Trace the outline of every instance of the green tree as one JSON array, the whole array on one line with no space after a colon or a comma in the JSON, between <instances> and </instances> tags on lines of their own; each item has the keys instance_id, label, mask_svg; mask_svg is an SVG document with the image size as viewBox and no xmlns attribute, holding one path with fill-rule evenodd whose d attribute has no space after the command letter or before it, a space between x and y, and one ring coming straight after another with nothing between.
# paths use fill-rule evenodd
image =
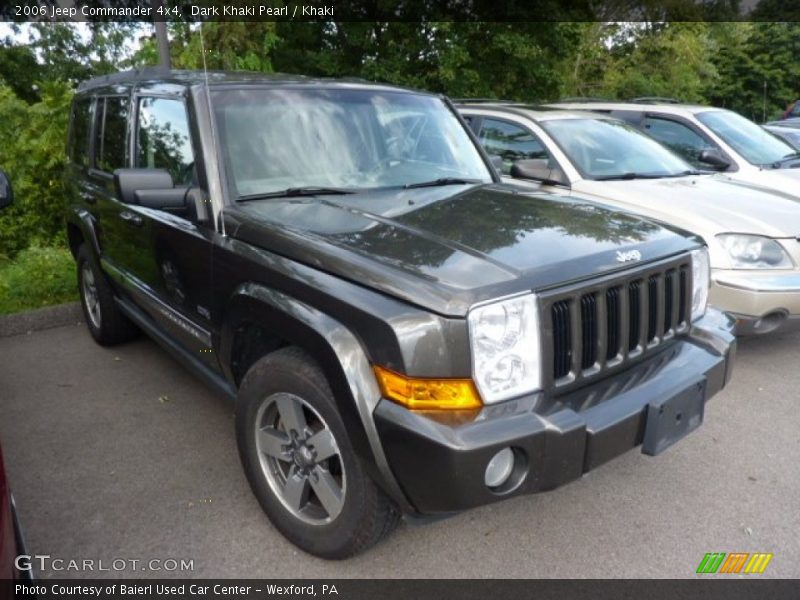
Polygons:
<instances>
[{"instance_id":1,"label":"green tree","mask_svg":"<svg viewBox=\"0 0 800 600\"><path fill-rule=\"evenodd\" d=\"M0 86L0 139L14 141L0 145L0 163L10 176L15 194L15 203L0 213L0 254L10 256L33 244L47 245L63 239L63 213L67 196L63 183L63 172L65 164L65 144L70 104L72 95L70 87L62 82L44 82L41 89L41 100L30 105L16 96L10 88Z\"/></svg>"}]
</instances>

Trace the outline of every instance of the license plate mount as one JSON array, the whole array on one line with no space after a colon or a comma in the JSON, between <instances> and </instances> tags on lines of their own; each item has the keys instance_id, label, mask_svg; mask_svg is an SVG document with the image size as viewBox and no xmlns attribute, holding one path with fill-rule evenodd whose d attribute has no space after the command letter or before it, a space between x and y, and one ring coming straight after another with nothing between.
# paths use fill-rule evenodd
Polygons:
<instances>
[{"instance_id":1,"label":"license plate mount","mask_svg":"<svg viewBox=\"0 0 800 600\"><path fill-rule=\"evenodd\" d=\"M699 427L703 423L706 388L706 379L703 377L696 380L676 394L653 402L648 405L642 451L645 454L656 456Z\"/></svg>"}]
</instances>

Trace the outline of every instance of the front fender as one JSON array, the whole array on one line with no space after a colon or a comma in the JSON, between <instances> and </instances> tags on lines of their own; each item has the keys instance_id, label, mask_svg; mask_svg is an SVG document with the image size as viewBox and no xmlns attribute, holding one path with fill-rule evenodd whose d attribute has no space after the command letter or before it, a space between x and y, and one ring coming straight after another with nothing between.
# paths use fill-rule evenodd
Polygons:
<instances>
[{"instance_id":1,"label":"front fender","mask_svg":"<svg viewBox=\"0 0 800 600\"><path fill-rule=\"evenodd\" d=\"M226 307L223 327L220 334L219 353L221 363L229 380L234 381L231 365L236 331L242 323L260 324L266 330L290 344L301 348L316 360L324 372L331 386L338 407L356 453L362 459L377 483L398 505L404 512L414 512L391 471L376 429L372 413L382 397L369 361L361 344L353 333L341 323L311 306L286 294L255 283L244 283L237 287Z\"/></svg>"}]
</instances>

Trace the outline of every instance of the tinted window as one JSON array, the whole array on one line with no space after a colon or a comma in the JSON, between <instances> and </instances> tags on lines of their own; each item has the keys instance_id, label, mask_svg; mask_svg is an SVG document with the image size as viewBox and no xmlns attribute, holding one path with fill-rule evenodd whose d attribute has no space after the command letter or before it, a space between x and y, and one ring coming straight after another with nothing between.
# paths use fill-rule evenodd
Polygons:
<instances>
[{"instance_id":1,"label":"tinted window","mask_svg":"<svg viewBox=\"0 0 800 600\"><path fill-rule=\"evenodd\" d=\"M139 104L137 146L137 166L149 168L163 168L170 172L176 184L187 184L192 181L194 161L186 109L182 101L162 98L142 98Z\"/></svg>"},{"instance_id":2,"label":"tinted window","mask_svg":"<svg viewBox=\"0 0 800 600\"><path fill-rule=\"evenodd\" d=\"M91 101L88 99L77 100L73 105L69 153L71 160L79 165L88 166L89 135L91 108Z\"/></svg>"},{"instance_id":3,"label":"tinted window","mask_svg":"<svg viewBox=\"0 0 800 600\"><path fill-rule=\"evenodd\" d=\"M708 168L697 159L703 150L713 148L713 145L696 132L684 125L672 120L648 116L645 120L645 128L648 134L680 155L693 165L699 168Z\"/></svg>"},{"instance_id":4,"label":"tinted window","mask_svg":"<svg viewBox=\"0 0 800 600\"><path fill-rule=\"evenodd\" d=\"M99 99L96 106L95 155L97 168L109 172L126 166L126 135L129 106L127 97L110 97L103 99Z\"/></svg>"},{"instance_id":5,"label":"tinted window","mask_svg":"<svg viewBox=\"0 0 800 600\"><path fill-rule=\"evenodd\" d=\"M521 126L502 121L486 118L483 122L480 135L480 141L486 150L488 154L502 157L503 161L502 173L506 174L510 172L512 164L518 160L525 159L544 159L549 158L549 154L539 140Z\"/></svg>"}]
</instances>

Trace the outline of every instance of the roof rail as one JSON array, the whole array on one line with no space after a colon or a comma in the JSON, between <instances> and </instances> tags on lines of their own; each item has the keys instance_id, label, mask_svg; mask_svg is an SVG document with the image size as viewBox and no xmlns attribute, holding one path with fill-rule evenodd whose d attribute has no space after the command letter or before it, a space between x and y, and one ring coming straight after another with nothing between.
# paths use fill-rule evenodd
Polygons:
<instances>
[{"instance_id":1,"label":"roof rail","mask_svg":"<svg viewBox=\"0 0 800 600\"><path fill-rule=\"evenodd\" d=\"M487 98L479 97L475 98L465 97L459 98L451 98L451 101L455 103L473 103L477 104L482 103L510 104L521 104L524 102L513 100L506 100L494 98Z\"/></svg>"},{"instance_id":2,"label":"roof rail","mask_svg":"<svg viewBox=\"0 0 800 600\"><path fill-rule=\"evenodd\" d=\"M173 73L171 69L161 66L152 66L129 70L111 74L96 77L80 83L78 87L78 91L82 91L105 85L117 83L127 83L136 82L144 79L156 77L163 77Z\"/></svg>"},{"instance_id":3,"label":"roof rail","mask_svg":"<svg viewBox=\"0 0 800 600\"><path fill-rule=\"evenodd\" d=\"M565 103L588 102L612 102L614 101L607 98L601 97L577 97L567 97L563 98L551 103Z\"/></svg>"},{"instance_id":4,"label":"roof rail","mask_svg":"<svg viewBox=\"0 0 800 600\"><path fill-rule=\"evenodd\" d=\"M643 97L637 97L630 100L630 102L650 104L679 104L683 103L679 100L674 98L653 96L647 96Z\"/></svg>"}]
</instances>

